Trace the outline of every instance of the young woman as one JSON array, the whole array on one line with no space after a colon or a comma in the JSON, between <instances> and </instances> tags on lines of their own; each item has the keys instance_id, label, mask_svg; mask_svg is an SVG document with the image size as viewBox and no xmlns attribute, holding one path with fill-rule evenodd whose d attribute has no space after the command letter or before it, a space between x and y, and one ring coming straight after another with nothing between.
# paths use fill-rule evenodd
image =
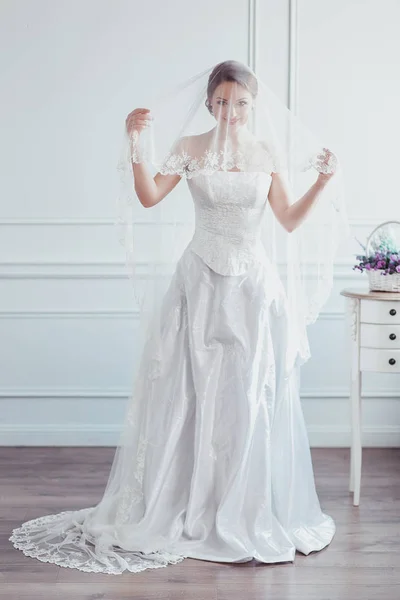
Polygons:
<instances>
[{"instance_id":1,"label":"young woman","mask_svg":"<svg viewBox=\"0 0 400 600\"><path fill-rule=\"evenodd\" d=\"M126 570L134 572L178 562L187 557L214 561L241 562L255 559L264 563L293 561L297 550L305 554L327 547L335 533L334 519L322 512L316 492L307 435L300 402L297 370L310 357L304 326L313 320L330 288L322 275L312 297L289 268L286 290L268 250L271 239L263 229L269 205L285 237L290 256L299 261L300 246L294 255L291 240L321 202L337 167L333 154L324 148L312 165L319 171L313 182L294 203L286 174L295 155L285 150L271 124L271 112L263 122L262 109L272 110L272 104L260 101L259 79L245 64L227 60L201 76L208 83L196 96L197 105L185 100L192 111L181 116L185 126L171 132L174 144L162 137L159 163L147 150L145 135L153 127L150 109L136 108L126 117L126 131L129 142L129 176L136 204L155 210L184 177L187 181L194 208L194 232L179 257L163 293L138 293L149 323L122 436L103 497L97 506L35 519L14 530L11 541L28 556L81 570L119 574ZM156 237L141 242L164 253L170 249ZM334 222L336 212L327 207L319 223ZM187 196L175 206L176 214L183 218L187 203ZM321 231L313 229L314 236L303 238L312 244L321 238ZM292 142L305 140L291 127ZM211 119L211 128L202 129L203 118ZM151 174L150 163L158 165L157 174ZM334 239L323 242L332 250ZM254 123L266 134L259 136ZM137 262L129 245L131 261Z\"/></svg>"}]
</instances>

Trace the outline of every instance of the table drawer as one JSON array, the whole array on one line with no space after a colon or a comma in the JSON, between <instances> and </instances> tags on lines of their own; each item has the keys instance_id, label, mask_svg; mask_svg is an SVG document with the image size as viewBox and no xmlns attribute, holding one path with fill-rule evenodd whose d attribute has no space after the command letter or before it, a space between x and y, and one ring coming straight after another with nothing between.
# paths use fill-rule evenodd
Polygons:
<instances>
[{"instance_id":1,"label":"table drawer","mask_svg":"<svg viewBox=\"0 0 400 600\"><path fill-rule=\"evenodd\" d=\"M379 348L385 348L387 349L396 348L400 349L400 325L392 324L379 324L361 323L360 330L360 347Z\"/></svg>"},{"instance_id":2,"label":"table drawer","mask_svg":"<svg viewBox=\"0 0 400 600\"><path fill-rule=\"evenodd\" d=\"M400 373L400 350L369 348L360 348L360 370L365 371L372 371L387 372ZM389 361L393 363L392 365Z\"/></svg>"},{"instance_id":3,"label":"table drawer","mask_svg":"<svg viewBox=\"0 0 400 600\"><path fill-rule=\"evenodd\" d=\"M400 302L385 300L381 301L377 300L361 300L360 313L360 322L372 323L395 324L400 324ZM399 295L399 301L400 299L400 293Z\"/></svg>"}]
</instances>

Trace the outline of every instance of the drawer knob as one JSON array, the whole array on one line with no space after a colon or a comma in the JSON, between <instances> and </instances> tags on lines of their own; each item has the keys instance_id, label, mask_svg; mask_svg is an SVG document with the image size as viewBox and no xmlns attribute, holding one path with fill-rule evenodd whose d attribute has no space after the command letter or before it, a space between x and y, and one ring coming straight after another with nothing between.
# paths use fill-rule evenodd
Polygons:
<instances>
[{"instance_id":1,"label":"drawer knob","mask_svg":"<svg viewBox=\"0 0 400 600\"><path fill-rule=\"evenodd\" d=\"M394 365L396 362L397 361L393 358L390 358L389 360L389 364Z\"/></svg>"},{"instance_id":2,"label":"drawer knob","mask_svg":"<svg viewBox=\"0 0 400 600\"><path fill-rule=\"evenodd\" d=\"M392 309L389 311L391 313L389 314L393 316L396 315L396 309Z\"/></svg>"},{"instance_id":3,"label":"drawer knob","mask_svg":"<svg viewBox=\"0 0 400 600\"><path fill-rule=\"evenodd\" d=\"M396 335L395 333L391 333L389 336L389 337L391 340L395 340L396 339Z\"/></svg>"}]
</instances>

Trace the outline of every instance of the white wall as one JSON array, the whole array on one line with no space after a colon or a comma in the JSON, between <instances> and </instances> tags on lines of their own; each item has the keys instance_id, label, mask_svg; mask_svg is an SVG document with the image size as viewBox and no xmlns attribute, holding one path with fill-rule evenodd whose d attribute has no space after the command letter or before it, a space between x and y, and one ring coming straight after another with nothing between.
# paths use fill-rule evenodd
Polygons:
<instances>
[{"instance_id":1,"label":"white wall","mask_svg":"<svg viewBox=\"0 0 400 600\"><path fill-rule=\"evenodd\" d=\"M393 1L321 0L297 0L298 26L289 30L289 0L202 0L196 4L183 0L158 1L108 0L3 0L0 7L1 70L0 223L0 444L115 445L131 383L130 373L134 352L135 315L132 310L130 284L126 278L123 252L117 241L114 221L117 184L116 160L120 146L124 118L130 110L145 103L148 95L226 58L251 61L283 100L287 100L290 81L298 84L296 111L340 153L346 175L349 211L355 234L362 240L378 222L400 217L395 165L399 124L390 117L400 99L399 79L395 76L400 45L395 27L400 18L400 3ZM341 288L367 284L363 276L350 270L359 246L345 248L337 263L334 291L317 324L309 328L313 357L302 369L302 400L312 445L347 445L349 440L349 365ZM364 444L398 445L400 441L400 378L394 375L364 375ZM288 70L290 39L297 45L297 69Z\"/></svg>"}]
</instances>

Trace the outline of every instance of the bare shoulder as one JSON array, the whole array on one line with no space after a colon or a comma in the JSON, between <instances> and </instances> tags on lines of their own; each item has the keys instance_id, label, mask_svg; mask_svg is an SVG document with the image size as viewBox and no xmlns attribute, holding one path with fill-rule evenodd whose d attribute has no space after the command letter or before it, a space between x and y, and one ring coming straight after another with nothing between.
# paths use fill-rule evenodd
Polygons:
<instances>
[{"instance_id":1,"label":"bare shoulder","mask_svg":"<svg viewBox=\"0 0 400 600\"><path fill-rule=\"evenodd\" d=\"M207 147L207 143L209 139L208 132L207 133L197 134L192 135L184 136L179 139L177 143L177 147L180 151L184 151L193 156L197 154L199 151L203 150Z\"/></svg>"},{"instance_id":2,"label":"bare shoulder","mask_svg":"<svg viewBox=\"0 0 400 600\"><path fill-rule=\"evenodd\" d=\"M288 183L288 172L287 159L283 151L279 151L271 144L264 140L258 140L259 148L261 148L263 154L262 158L267 166L273 180Z\"/></svg>"}]
</instances>

